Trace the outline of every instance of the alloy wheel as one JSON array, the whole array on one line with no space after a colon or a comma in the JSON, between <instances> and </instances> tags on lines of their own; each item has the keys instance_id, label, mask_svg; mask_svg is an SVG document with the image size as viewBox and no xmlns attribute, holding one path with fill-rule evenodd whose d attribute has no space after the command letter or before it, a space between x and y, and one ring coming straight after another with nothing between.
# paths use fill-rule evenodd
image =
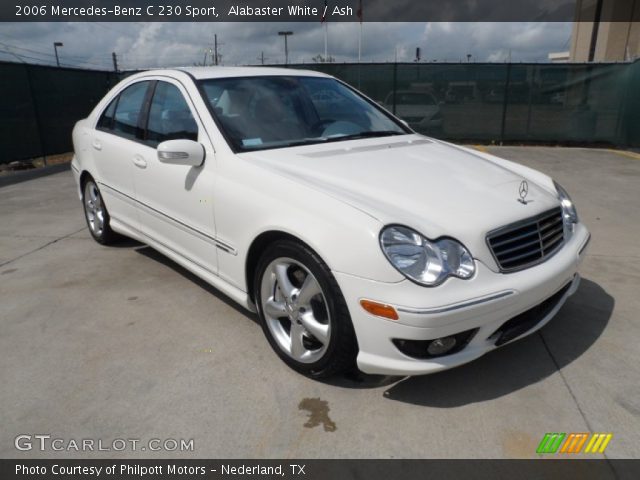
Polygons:
<instances>
[{"instance_id":1,"label":"alloy wheel","mask_svg":"<svg viewBox=\"0 0 640 480\"><path fill-rule=\"evenodd\" d=\"M105 212L101 196L96 184L92 181L88 181L85 186L84 193L84 208L89 227L94 235L99 238L102 234L105 226Z\"/></svg>"},{"instance_id":2,"label":"alloy wheel","mask_svg":"<svg viewBox=\"0 0 640 480\"><path fill-rule=\"evenodd\" d=\"M264 271L261 282L261 307L269 331L281 350L294 360L306 364L318 361L328 349L331 336L331 319L325 295L318 281L308 268L296 260L282 257L272 261Z\"/></svg>"}]
</instances>

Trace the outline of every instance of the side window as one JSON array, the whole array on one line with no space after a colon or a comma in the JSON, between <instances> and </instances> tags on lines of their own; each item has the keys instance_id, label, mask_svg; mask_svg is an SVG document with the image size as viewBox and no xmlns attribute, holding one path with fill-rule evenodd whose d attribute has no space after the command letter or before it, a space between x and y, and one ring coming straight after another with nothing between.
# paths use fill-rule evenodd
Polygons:
<instances>
[{"instance_id":1,"label":"side window","mask_svg":"<svg viewBox=\"0 0 640 480\"><path fill-rule=\"evenodd\" d=\"M138 128L138 122L144 102L147 89L149 82L141 82L130 86L123 91L120 95L115 110L113 130L117 134L126 138L134 139L141 138L141 133Z\"/></svg>"},{"instance_id":2,"label":"side window","mask_svg":"<svg viewBox=\"0 0 640 480\"><path fill-rule=\"evenodd\" d=\"M113 126L114 114L117 103L118 97L112 100L101 116L97 124L97 129L110 130L114 127Z\"/></svg>"},{"instance_id":3,"label":"side window","mask_svg":"<svg viewBox=\"0 0 640 480\"><path fill-rule=\"evenodd\" d=\"M198 135L198 127L189 107L180 91L175 85L165 82L159 81L156 86L149 112L146 137L147 143L154 147L163 141L177 139L188 139L197 141Z\"/></svg>"}]
</instances>

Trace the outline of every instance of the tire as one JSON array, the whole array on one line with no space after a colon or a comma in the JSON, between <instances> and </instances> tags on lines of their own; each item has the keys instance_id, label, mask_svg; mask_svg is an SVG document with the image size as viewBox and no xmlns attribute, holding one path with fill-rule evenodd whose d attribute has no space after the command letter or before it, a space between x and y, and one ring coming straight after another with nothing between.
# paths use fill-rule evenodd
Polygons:
<instances>
[{"instance_id":1,"label":"tire","mask_svg":"<svg viewBox=\"0 0 640 480\"><path fill-rule=\"evenodd\" d=\"M94 240L103 245L108 245L116 242L119 237L110 227L110 217L108 212L96 183L92 178L88 178L84 184L83 189L83 207L88 228Z\"/></svg>"},{"instance_id":2,"label":"tire","mask_svg":"<svg viewBox=\"0 0 640 480\"><path fill-rule=\"evenodd\" d=\"M338 285L330 270L318 255L306 246L291 240L283 240L270 245L259 260L253 287L255 301L263 330L271 346L284 362L298 372L313 378L324 378L355 368L358 346L346 303Z\"/></svg>"}]
</instances>

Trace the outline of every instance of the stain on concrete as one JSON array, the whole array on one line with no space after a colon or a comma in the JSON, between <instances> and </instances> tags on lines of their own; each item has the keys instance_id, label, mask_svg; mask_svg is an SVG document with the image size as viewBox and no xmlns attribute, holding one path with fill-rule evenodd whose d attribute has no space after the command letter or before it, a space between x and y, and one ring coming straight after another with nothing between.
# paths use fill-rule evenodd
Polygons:
<instances>
[{"instance_id":1,"label":"stain on concrete","mask_svg":"<svg viewBox=\"0 0 640 480\"><path fill-rule=\"evenodd\" d=\"M136 296L130 296L132 297L128 297L127 300L132 301L134 301L138 299L138 297Z\"/></svg>"},{"instance_id":2,"label":"stain on concrete","mask_svg":"<svg viewBox=\"0 0 640 480\"><path fill-rule=\"evenodd\" d=\"M307 428L313 428L322 424L324 431L329 432L333 432L337 430L336 424L330 419L329 414L330 409L327 401L322 400L319 398L304 398L299 404L298 409L308 411L308 420L303 426Z\"/></svg>"},{"instance_id":3,"label":"stain on concrete","mask_svg":"<svg viewBox=\"0 0 640 480\"><path fill-rule=\"evenodd\" d=\"M1 272L0 274L3 275L9 274L17 271L19 269L15 268L11 268Z\"/></svg>"}]
</instances>

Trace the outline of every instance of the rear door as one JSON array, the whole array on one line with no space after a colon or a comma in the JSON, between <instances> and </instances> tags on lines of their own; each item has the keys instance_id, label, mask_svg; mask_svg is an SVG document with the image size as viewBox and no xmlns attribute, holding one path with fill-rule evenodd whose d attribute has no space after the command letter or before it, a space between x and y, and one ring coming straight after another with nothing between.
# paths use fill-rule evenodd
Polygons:
<instances>
[{"instance_id":1,"label":"rear door","mask_svg":"<svg viewBox=\"0 0 640 480\"><path fill-rule=\"evenodd\" d=\"M142 137L142 130L140 124L151 81L139 81L125 88L108 106L99 119L93 134L91 145L97 172L96 179L112 219L134 229L138 227L138 215L135 201L136 195L133 174L134 163L136 159L136 150L140 148Z\"/></svg>"}]
</instances>

